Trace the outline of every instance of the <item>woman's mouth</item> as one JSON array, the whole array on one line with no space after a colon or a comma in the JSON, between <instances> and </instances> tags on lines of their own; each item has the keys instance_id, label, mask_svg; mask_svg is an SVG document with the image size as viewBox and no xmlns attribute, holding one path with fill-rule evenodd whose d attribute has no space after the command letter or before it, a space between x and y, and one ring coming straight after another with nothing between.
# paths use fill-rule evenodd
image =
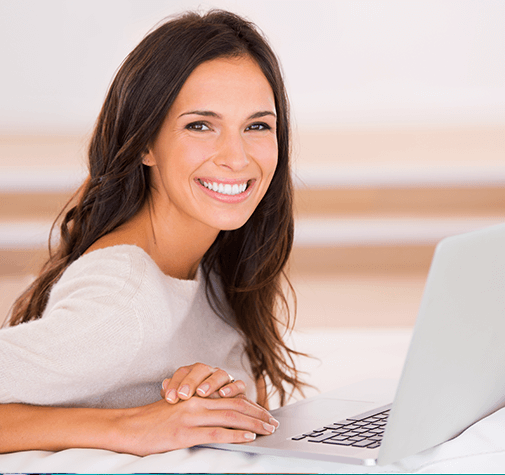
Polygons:
<instances>
[{"instance_id":1,"label":"woman's mouth","mask_svg":"<svg viewBox=\"0 0 505 475\"><path fill-rule=\"evenodd\" d=\"M209 190L224 195L230 196L234 196L239 195L243 193L248 189L251 184L252 180L249 180L242 183L236 183L232 184L228 183L223 183L198 179L199 183Z\"/></svg>"}]
</instances>

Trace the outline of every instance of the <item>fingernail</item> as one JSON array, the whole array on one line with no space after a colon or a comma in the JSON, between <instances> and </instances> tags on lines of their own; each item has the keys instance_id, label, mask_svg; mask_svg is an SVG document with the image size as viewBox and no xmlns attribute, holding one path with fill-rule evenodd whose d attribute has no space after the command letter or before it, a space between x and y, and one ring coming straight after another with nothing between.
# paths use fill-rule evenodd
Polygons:
<instances>
[{"instance_id":1,"label":"fingernail","mask_svg":"<svg viewBox=\"0 0 505 475\"><path fill-rule=\"evenodd\" d=\"M205 384L201 386L197 389L197 391L199 394L204 395L209 391L210 387L210 385L209 384Z\"/></svg>"},{"instance_id":2,"label":"fingernail","mask_svg":"<svg viewBox=\"0 0 505 475\"><path fill-rule=\"evenodd\" d=\"M165 390L166 390L166 386L168 383L168 379L164 379L166 380L163 380L162 385L162 389Z\"/></svg>"},{"instance_id":3,"label":"fingernail","mask_svg":"<svg viewBox=\"0 0 505 475\"><path fill-rule=\"evenodd\" d=\"M272 425L265 423L263 423L263 426L268 432L273 433L275 432L275 427Z\"/></svg>"},{"instance_id":4,"label":"fingernail","mask_svg":"<svg viewBox=\"0 0 505 475\"><path fill-rule=\"evenodd\" d=\"M188 398L190 389L188 385L184 385L183 387L179 389L178 394L183 396Z\"/></svg>"},{"instance_id":5,"label":"fingernail","mask_svg":"<svg viewBox=\"0 0 505 475\"><path fill-rule=\"evenodd\" d=\"M247 432L244 434L244 438L248 440L254 440L256 439L256 435L255 433Z\"/></svg>"},{"instance_id":6,"label":"fingernail","mask_svg":"<svg viewBox=\"0 0 505 475\"><path fill-rule=\"evenodd\" d=\"M279 420L278 422L275 418L271 417L269 420L269 423L273 425L277 428L280 426Z\"/></svg>"},{"instance_id":7,"label":"fingernail","mask_svg":"<svg viewBox=\"0 0 505 475\"><path fill-rule=\"evenodd\" d=\"M166 399L172 402L175 402L177 395L177 394L175 390L176 389L172 389L167 393L166 398Z\"/></svg>"},{"instance_id":8,"label":"fingernail","mask_svg":"<svg viewBox=\"0 0 505 475\"><path fill-rule=\"evenodd\" d=\"M221 396L225 397L231 393L231 388L225 387L227 388L221 388L219 392Z\"/></svg>"}]
</instances>

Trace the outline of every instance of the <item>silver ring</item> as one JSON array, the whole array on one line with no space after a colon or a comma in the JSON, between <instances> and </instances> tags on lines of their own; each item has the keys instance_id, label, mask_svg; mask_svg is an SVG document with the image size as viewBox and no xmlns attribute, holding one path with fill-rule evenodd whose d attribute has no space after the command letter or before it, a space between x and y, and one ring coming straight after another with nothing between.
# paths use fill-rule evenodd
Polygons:
<instances>
[{"instance_id":1,"label":"silver ring","mask_svg":"<svg viewBox=\"0 0 505 475\"><path fill-rule=\"evenodd\" d=\"M230 378L230 383L228 384L234 383L235 381L234 377L232 375L228 374L229 380Z\"/></svg>"}]
</instances>

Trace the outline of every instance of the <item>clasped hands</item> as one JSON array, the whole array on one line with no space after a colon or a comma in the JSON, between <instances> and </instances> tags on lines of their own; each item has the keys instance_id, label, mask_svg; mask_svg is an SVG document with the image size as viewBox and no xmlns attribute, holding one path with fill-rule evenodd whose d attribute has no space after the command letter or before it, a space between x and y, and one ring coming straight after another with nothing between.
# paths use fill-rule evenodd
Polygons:
<instances>
[{"instance_id":1,"label":"clasped hands","mask_svg":"<svg viewBox=\"0 0 505 475\"><path fill-rule=\"evenodd\" d=\"M192 365L179 368L172 377L164 380L162 384L161 397L171 404L174 404L181 400L187 400L194 396L215 398L226 397L245 397L245 393L246 387L244 381L235 381L232 376L222 369L216 368L200 363L197 363Z\"/></svg>"},{"instance_id":2,"label":"clasped hands","mask_svg":"<svg viewBox=\"0 0 505 475\"><path fill-rule=\"evenodd\" d=\"M255 439L257 434L264 435L272 434L279 425L278 421L262 406L246 398L246 384L242 381L234 381L226 371L200 363L179 368L172 377L162 382L161 397L165 400L145 407L144 417L157 418L159 423L163 423L167 430L162 440L152 438L149 452L174 449L209 443L234 443L249 442ZM162 409L164 404L167 410Z\"/></svg>"}]
</instances>

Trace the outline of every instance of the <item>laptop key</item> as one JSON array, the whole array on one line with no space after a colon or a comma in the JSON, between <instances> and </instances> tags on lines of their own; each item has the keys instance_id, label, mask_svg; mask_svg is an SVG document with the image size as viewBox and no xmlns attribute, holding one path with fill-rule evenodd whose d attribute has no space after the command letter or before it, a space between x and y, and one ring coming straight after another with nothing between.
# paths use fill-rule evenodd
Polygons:
<instances>
[{"instance_id":1,"label":"laptop key","mask_svg":"<svg viewBox=\"0 0 505 475\"><path fill-rule=\"evenodd\" d=\"M367 422L375 422L380 419L374 416L369 416L371 417L368 417L364 419L362 419L362 421Z\"/></svg>"},{"instance_id":2,"label":"laptop key","mask_svg":"<svg viewBox=\"0 0 505 475\"><path fill-rule=\"evenodd\" d=\"M315 437L310 437L308 438L308 442L313 442L317 443L321 442L326 439L333 437L334 435L334 434L330 432L328 433L323 433Z\"/></svg>"},{"instance_id":3,"label":"laptop key","mask_svg":"<svg viewBox=\"0 0 505 475\"><path fill-rule=\"evenodd\" d=\"M380 446L380 443L378 442L374 442L374 443L367 446L366 447L366 448L371 449L372 449L376 448Z\"/></svg>"},{"instance_id":4,"label":"laptop key","mask_svg":"<svg viewBox=\"0 0 505 475\"><path fill-rule=\"evenodd\" d=\"M354 429L354 433L355 432L362 434L369 431L367 430L369 429L361 428L356 428L358 429Z\"/></svg>"},{"instance_id":5,"label":"laptop key","mask_svg":"<svg viewBox=\"0 0 505 475\"><path fill-rule=\"evenodd\" d=\"M351 424L344 427L347 429L352 430L360 428L361 427L355 424Z\"/></svg>"},{"instance_id":6,"label":"laptop key","mask_svg":"<svg viewBox=\"0 0 505 475\"><path fill-rule=\"evenodd\" d=\"M352 440L354 444L354 442L360 442L364 440L369 440L363 437L353 436L355 437L351 437L347 440Z\"/></svg>"},{"instance_id":7,"label":"laptop key","mask_svg":"<svg viewBox=\"0 0 505 475\"><path fill-rule=\"evenodd\" d=\"M353 443L353 441L346 439L348 440L341 440L329 439L325 439L327 440L323 440L322 443L327 444L336 445L347 446L351 446Z\"/></svg>"},{"instance_id":8,"label":"laptop key","mask_svg":"<svg viewBox=\"0 0 505 475\"><path fill-rule=\"evenodd\" d=\"M342 436L343 435L339 435L331 437L331 440L340 441L344 440L348 440L348 437Z\"/></svg>"},{"instance_id":9,"label":"laptop key","mask_svg":"<svg viewBox=\"0 0 505 475\"><path fill-rule=\"evenodd\" d=\"M351 431L348 431L350 430L344 428L344 429L333 430L331 431L335 434L346 434Z\"/></svg>"},{"instance_id":10,"label":"laptop key","mask_svg":"<svg viewBox=\"0 0 505 475\"><path fill-rule=\"evenodd\" d=\"M366 438L373 439L375 436L376 438L378 434L373 432L364 432L360 434L361 436Z\"/></svg>"},{"instance_id":11,"label":"laptop key","mask_svg":"<svg viewBox=\"0 0 505 475\"><path fill-rule=\"evenodd\" d=\"M355 422L355 420L345 419L337 422L334 422L334 424L342 425L346 425L351 424Z\"/></svg>"},{"instance_id":12,"label":"laptop key","mask_svg":"<svg viewBox=\"0 0 505 475\"><path fill-rule=\"evenodd\" d=\"M368 439L363 439L363 440L352 443L352 446L357 447L366 447L375 443L377 443Z\"/></svg>"},{"instance_id":13,"label":"laptop key","mask_svg":"<svg viewBox=\"0 0 505 475\"><path fill-rule=\"evenodd\" d=\"M341 424L330 424L324 427L327 429L334 430L344 428L342 427L346 427L345 426Z\"/></svg>"},{"instance_id":14,"label":"laptop key","mask_svg":"<svg viewBox=\"0 0 505 475\"><path fill-rule=\"evenodd\" d=\"M376 415L377 418L382 419L387 419L389 417L389 413L380 413Z\"/></svg>"},{"instance_id":15,"label":"laptop key","mask_svg":"<svg viewBox=\"0 0 505 475\"><path fill-rule=\"evenodd\" d=\"M378 428L376 429L370 429L369 431L374 433L381 434L384 432L384 429Z\"/></svg>"}]
</instances>

